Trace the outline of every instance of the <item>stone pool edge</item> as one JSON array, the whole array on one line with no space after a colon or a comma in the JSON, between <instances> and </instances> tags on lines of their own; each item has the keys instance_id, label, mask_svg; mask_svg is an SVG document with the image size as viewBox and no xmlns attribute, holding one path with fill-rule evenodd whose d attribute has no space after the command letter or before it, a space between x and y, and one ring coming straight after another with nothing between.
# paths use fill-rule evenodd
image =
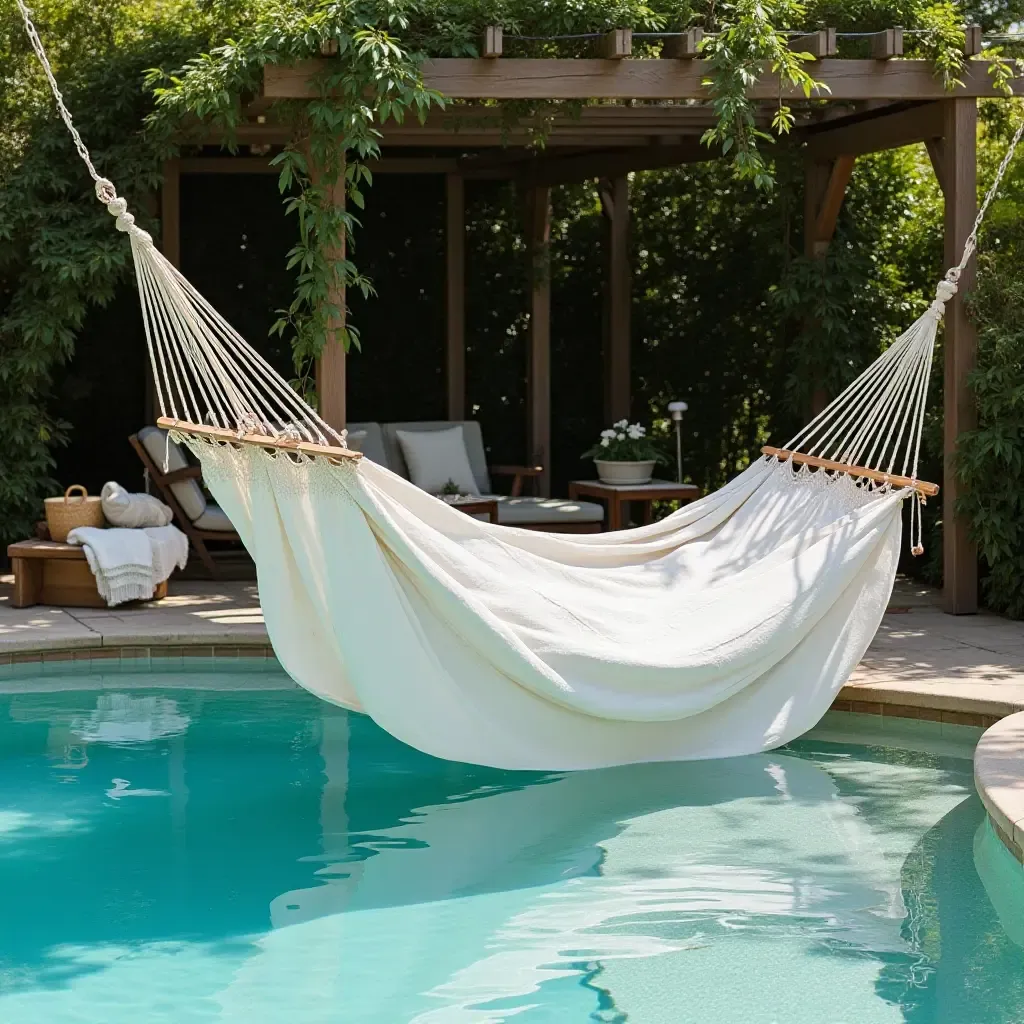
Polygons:
<instances>
[{"instance_id":1,"label":"stone pool edge","mask_svg":"<svg viewBox=\"0 0 1024 1024\"><path fill-rule=\"evenodd\" d=\"M992 701L961 694L927 694L917 690L901 692L897 683L884 691L870 690L873 700L864 700L865 690L855 684L843 686L831 709L888 718L921 720L986 728L975 752L975 784L997 836L1018 861L1024 865L1024 711L994 705ZM156 636L149 643L122 644L68 643L66 638L49 646L34 644L32 648L0 653L0 666L26 664L123 660L157 660L166 665L170 659L211 658L276 660L276 655L264 636L245 642L226 644L211 643L209 637L197 637L194 642L182 642L185 637L174 637L175 642L162 642Z\"/></svg>"},{"instance_id":2,"label":"stone pool edge","mask_svg":"<svg viewBox=\"0 0 1024 1024\"><path fill-rule=\"evenodd\" d=\"M975 751L974 766L975 785L988 814L989 820L1004 846L1024 865L1024 712L1018 712L1001 719L985 731Z\"/></svg>"}]
</instances>

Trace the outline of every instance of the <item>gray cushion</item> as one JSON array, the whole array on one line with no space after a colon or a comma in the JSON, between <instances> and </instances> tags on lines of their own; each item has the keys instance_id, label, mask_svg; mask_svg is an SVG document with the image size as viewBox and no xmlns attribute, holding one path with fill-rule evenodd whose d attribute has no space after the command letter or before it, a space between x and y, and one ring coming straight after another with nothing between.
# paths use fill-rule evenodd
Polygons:
<instances>
[{"instance_id":1,"label":"gray cushion","mask_svg":"<svg viewBox=\"0 0 1024 1024\"><path fill-rule=\"evenodd\" d=\"M167 432L154 426L148 426L139 431L138 438L159 470L163 470L165 455L167 459L167 473L187 468L189 463L185 453L177 442L167 440ZM180 481L170 485L170 489L185 514L193 523L203 515L207 507L206 497L198 481L193 479Z\"/></svg>"},{"instance_id":2,"label":"gray cushion","mask_svg":"<svg viewBox=\"0 0 1024 1024\"><path fill-rule=\"evenodd\" d=\"M430 431L411 431L395 430L410 477L416 486L433 494L439 494L450 488L460 494L479 495L479 488L470 465L461 426L456 425L446 430Z\"/></svg>"},{"instance_id":3,"label":"gray cushion","mask_svg":"<svg viewBox=\"0 0 1024 1024\"><path fill-rule=\"evenodd\" d=\"M604 518L604 509L602 505L590 502L554 498L494 496L498 502L498 522L504 525L555 525L559 523L601 523Z\"/></svg>"},{"instance_id":4,"label":"gray cushion","mask_svg":"<svg viewBox=\"0 0 1024 1024\"><path fill-rule=\"evenodd\" d=\"M349 447L359 451L368 459L387 468L393 468L389 463L385 448L383 431L380 424L376 422L364 422L347 424Z\"/></svg>"},{"instance_id":5,"label":"gray cushion","mask_svg":"<svg viewBox=\"0 0 1024 1024\"><path fill-rule=\"evenodd\" d=\"M227 515L218 505L208 501L205 510L201 516L194 520L193 525L199 529L222 532L234 532L234 527Z\"/></svg>"},{"instance_id":6,"label":"gray cushion","mask_svg":"<svg viewBox=\"0 0 1024 1024\"><path fill-rule=\"evenodd\" d=\"M419 422L383 423L383 436L388 468L408 479L409 473L397 436L399 430L408 432L446 430L459 425L462 429L469 462L480 493L485 494L490 492L491 487L482 435L479 423L475 421L423 421Z\"/></svg>"}]
</instances>

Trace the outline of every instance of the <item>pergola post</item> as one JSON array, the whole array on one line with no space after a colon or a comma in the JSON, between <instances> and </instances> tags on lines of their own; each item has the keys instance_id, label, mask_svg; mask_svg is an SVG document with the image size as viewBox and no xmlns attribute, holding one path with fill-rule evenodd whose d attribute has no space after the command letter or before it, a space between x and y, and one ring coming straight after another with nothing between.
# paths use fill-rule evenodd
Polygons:
<instances>
[{"instance_id":1,"label":"pergola post","mask_svg":"<svg viewBox=\"0 0 1024 1024\"><path fill-rule=\"evenodd\" d=\"M347 419L346 350L337 335L345 326L346 295L344 285L335 285L328 291L327 302L339 312L329 320L327 340L316 365L316 388L319 400L319 415L336 430L345 429ZM337 180L332 187L331 200L336 207L344 208L346 195L344 164L342 163ZM329 260L344 260L346 253L346 239L342 232L337 248L328 252ZM311 177L315 183L318 176L317 169L311 162Z\"/></svg>"},{"instance_id":2,"label":"pergola post","mask_svg":"<svg viewBox=\"0 0 1024 1024\"><path fill-rule=\"evenodd\" d=\"M804 254L811 259L825 259L838 219L856 157L849 155L839 155L833 160L822 160L808 155L805 160L804 216ZM823 410L829 399L825 390L818 382L813 390L811 398L811 414L816 415Z\"/></svg>"},{"instance_id":3,"label":"pergola post","mask_svg":"<svg viewBox=\"0 0 1024 1024\"><path fill-rule=\"evenodd\" d=\"M530 312L527 366L527 436L528 458L532 463L543 467L543 473L536 479L540 496L549 496L551 487L550 444L551 425L550 334L551 287L550 282L550 190L547 185L529 187L526 194L526 211Z\"/></svg>"},{"instance_id":4,"label":"pergola post","mask_svg":"<svg viewBox=\"0 0 1024 1024\"><path fill-rule=\"evenodd\" d=\"M465 200L463 175L449 172L446 176L446 391L448 420L457 421L465 419L466 370L465 363Z\"/></svg>"},{"instance_id":5,"label":"pergola post","mask_svg":"<svg viewBox=\"0 0 1024 1024\"><path fill-rule=\"evenodd\" d=\"M976 364L977 339L974 327L967 315L965 297L975 285L975 261L973 257L963 272L957 295L946 304L944 339L944 431L943 524L943 607L949 614L972 614L978 609L978 577L977 548L970 538L966 518L955 511L960 489L955 470L957 439L961 433L977 425L976 406L966 379ZM948 268L957 265L977 214L976 150L977 108L975 98L943 99L943 142L940 152L942 171L940 178L945 197L944 234L944 266Z\"/></svg>"},{"instance_id":6,"label":"pergola post","mask_svg":"<svg viewBox=\"0 0 1024 1024\"><path fill-rule=\"evenodd\" d=\"M607 279L604 332L604 408L606 425L631 416L631 271L629 257L629 192L628 177L623 174L601 183L601 200L607 226Z\"/></svg>"}]
</instances>

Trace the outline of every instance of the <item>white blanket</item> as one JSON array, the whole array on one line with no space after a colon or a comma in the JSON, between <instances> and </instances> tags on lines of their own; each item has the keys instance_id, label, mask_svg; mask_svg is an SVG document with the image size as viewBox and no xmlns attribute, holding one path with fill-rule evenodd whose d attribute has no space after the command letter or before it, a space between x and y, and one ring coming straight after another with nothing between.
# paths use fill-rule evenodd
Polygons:
<instances>
[{"instance_id":1,"label":"white blanket","mask_svg":"<svg viewBox=\"0 0 1024 1024\"><path fill-rule=\"evenodd\" d=\"M130 528L162 527L172 523L173 513L169 506L150 494L129 492L115 481L109 481L103 487L101 493L101 505L106 520L114 526Z\"/></svg>"},{"instance_id":2,"label":"white blanket","mask_svg":"<svg viewBox=\"0 0 1024 1024\"><path fill-rule=\"evenodd\" d=\"M111 606L134 600L151 599L157 585L167 579L175 567L184 569L188 556L188 539L175 527L170 525L143 529L79 527L68 533L67 543L83 546L89 566L95 577L99 594Z\"/></svg>"},{"instance_id":3,"label":"white blanket","mask_svg":"<svg viewBox=\"0 0 1024 1024\"><path fill-rule=\"evenodd\" d=\"M794 474L789 466L761 460L721 490L650 526L619 533L559 536L476 521L365 458L357 467L270 457L251 446L240 450L195 444L206 480L257 563L262 604L269 635L284 668L297 682L329 701L370 714L381 726L407 743L440 757L518 769L588 768L638 761L741 755L782 745L817 723L870 644L891 593L900 546L902 492L868 492L844 475Z\"/></svg>"}]
</instances>

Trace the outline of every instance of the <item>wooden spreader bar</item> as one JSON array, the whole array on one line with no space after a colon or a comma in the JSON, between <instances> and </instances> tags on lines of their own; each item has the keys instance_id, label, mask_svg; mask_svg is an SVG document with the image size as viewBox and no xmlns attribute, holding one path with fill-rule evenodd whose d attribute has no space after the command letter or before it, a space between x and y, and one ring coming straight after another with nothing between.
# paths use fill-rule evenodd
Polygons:
<instances>
[{"instance_id":1,"label":"wooden spreader bar","mask_svg":"<svg viewBox=\"0 0 1024 1024\"><path fill-rule=\"evenodd\" d=\"M834 472L842 472L857 478L865 478L885 483L897 488L912 488L919 493L926 496L936 496L939 492L939 486L933 483L917 480L901 475L895 475L864 467L842 463L827 459L764 445L761 450L764 455L776 457L779 461L791 461Z\"/></svg>"},{"instance_id":2,"label":"wooden spreader bar","mask_svg":"<svg viewBox=\"0 0 1024 1024\"><path fill-rule=\"evenodd\" d=\"M192 423L167 417L158 417L157 424L160 428L232 444L243 444L289 452L301 453L313 457L325 457L331 459L347 459L356 462L362 458L362 453L350 449L258 434L245 434L241 436L230 430Z\"/></svg>"}]
</instances>

